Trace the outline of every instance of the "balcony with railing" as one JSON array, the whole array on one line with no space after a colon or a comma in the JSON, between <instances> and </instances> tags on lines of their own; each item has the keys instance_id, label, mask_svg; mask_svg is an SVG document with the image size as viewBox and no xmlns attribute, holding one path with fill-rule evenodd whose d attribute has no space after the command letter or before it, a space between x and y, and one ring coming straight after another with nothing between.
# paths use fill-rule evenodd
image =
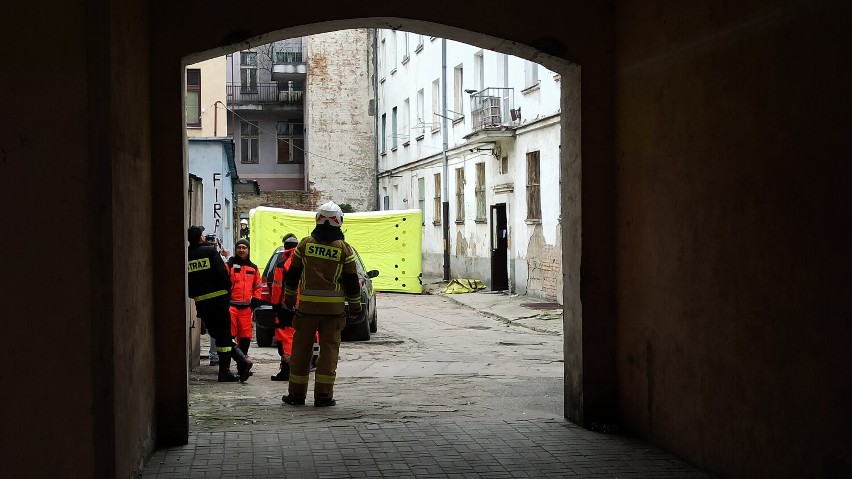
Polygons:
<instances>
[{"instance_id":1,"label":"balcony with railing","mask_svg":"<svg viewBox=\"0 0 852 479\"><path fill-rule=\"evenodd\" d=\"M299 85L296 89L286 83L284 85L277 83L260 83L254 84L228 83L226 86L227 101L229 105L239 106L244 105L274 105L284 107L290 105L302 107L303 102L303 86Z\"/></svg>"},{"instance_id":2,"label":"balcony with railing","mask_svg":"<svg viewBox=\"0 0 852 479\"><path fill-rule=\"evenodd\" d=\"M514 128L518 126L520 121L520 108L514 108L514 88L498 88L490 87L475 93L471 94L471 105L470 109L472 121L470 137L476 134L486 134L490 136L513 136Z\"/></svg>"},{"instance_id":3,"label":"balcony with railing","mask_svg":"<svg viewBox=\"0 0 852 479\"><path fill-rule=\"evenodd\" d=\"M287 45L289 46L280 47L274 51L272 57L273 61L272 80L277 81L299 81L304 80L307 70L307 66L304 57L301 45Z\"/></svg>"}]
</instances>

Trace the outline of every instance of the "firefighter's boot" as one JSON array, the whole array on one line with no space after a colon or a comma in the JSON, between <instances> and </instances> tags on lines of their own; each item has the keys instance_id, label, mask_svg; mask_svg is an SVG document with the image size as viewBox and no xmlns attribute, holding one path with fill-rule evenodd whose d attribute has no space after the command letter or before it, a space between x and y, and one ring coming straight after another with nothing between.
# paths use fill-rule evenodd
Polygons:
<instances>
[{"instance_id":1,"label":"firefighter's boot","mask_svg":"<svg viewBox=\"0 0 852 479\"><path fill-rule=\"evenodd\" d=\"M219 359L219 363L218 382L235 382L239 380L230 370L231 356L231 352L218 352Z\"/></svg>"},{"instance_id":2,"label":"firefighter's boot","mask_svg":"<svg viewBox=\"0 0 852 479\"><path fill-rule=\"evenodd\" d=\"M237 369L239 377L239 382L245 382L251 375L250 371L253 365L251 361L246 358L242 351L238 347L233 347L231 353L237 364Z\"/></svg>"},{"instance_id":3,"label":"firefighter's boot","mask_svg":"<svg viewBox=\"0 0 852 479\"><path fill-rule=\"evenodd\" d=\"M280 366L280 371L275 375L271 376L271 381L288 381L290 372L290 366L289 362L281 361Z\"/></svg>"}]
</instances>

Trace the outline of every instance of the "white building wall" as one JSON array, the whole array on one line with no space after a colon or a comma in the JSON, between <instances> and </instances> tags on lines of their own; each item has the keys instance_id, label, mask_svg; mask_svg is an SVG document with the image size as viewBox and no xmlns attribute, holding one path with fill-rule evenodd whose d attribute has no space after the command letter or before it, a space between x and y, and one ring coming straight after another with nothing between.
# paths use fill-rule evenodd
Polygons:
<instances>
[{"instance_id":1,"label":"white building wall","mask_svg":"<svg viewBox=\"0 0 852 479\"><path fill-rule=\"evenodd\" d=\"M537 65L538 81L529 85L526 60L447 40L447 58L446 62L448 147L447 190L450 207L450 271L452 277L478 278L491 285L491 236L489 206L499 203L506 203L509 239L508 264L510 290L561 301L561 246L559 177L560 171L559 76ZM423 38L423 50L416 51L419 34L409 34L408 58L405 62L404 32L380 30L378 36L380 64L378 69L379 201L382 210L386 200L390 209L418 208L418 178L425 178L425 195L423 244L425 277L443 277L443 233L434 204L435 191L434 174L443 172L443 124L440 96L433 103L433 80L441 81L442 72L441 39ZM463 81L461 90L478 90L491 87L513 88L514 108L520 108L521 118L515 124L515 137L486 143L474 143L464 138L472 132L470 94L463 92L460 106L455 103L456 67L461 67ZM527 152L540 151L541 220L528 222L526 199ZM485 163L486 218L476 218L476 163ZM464 167L464 218L460 221L456 209L456 168ZM475 77L477 55L481 55L483 70L481 86ZM397 140L394 146L393 107L397 109ZM423 109L418 113L417 98L422 89ZM507 156L508 169L501 172L500 159ZM406 98L409 104L410 115L404 115ZM385 118L384 133L381 124L382 114ZM397 60L390 57L395 48Z\"/></svg>"},{"instance_id":2,"label":"white building wall","mask_svg":"<svg viewBox=\"0 0 852 479\"><path fill-rule=\"evenodd\" d=\"M216 234L221 239L223 247L233 253L234 238L233 215L233 190L226 152L225 148L230 148L230 140L206 138L189 138L188 146L189 173L196 175L202 179L203 189L203 202L201 214L201 223L205 228L205 234Z\"/></svg>"}]
</instances>

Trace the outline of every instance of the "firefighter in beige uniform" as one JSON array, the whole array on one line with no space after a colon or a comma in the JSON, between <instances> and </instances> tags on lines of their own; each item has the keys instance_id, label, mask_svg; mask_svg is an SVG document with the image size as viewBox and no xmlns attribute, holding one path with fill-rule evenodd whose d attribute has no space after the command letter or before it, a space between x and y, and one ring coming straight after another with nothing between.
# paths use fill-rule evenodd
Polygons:
<instances>
[{"instance_id":1,"label":"firefighter in beige uniform","mask_svg":"<svg viewBox=\"0 0 852 479\"><path fill-rule=\"evenodd\" d=\"M282 397L282 401L291 405L304 405L307 394L310 363L315 335L319 331L320 353L315 374L314 407L334 406L336 402L333 393L342 330L346 323L346 315L357 316L361 310L360 288L352 249L345 243L341 228L343 217L340 207L332 201L320 206L316 216L316 226L310 236L302 240L292 254L292 262L285 279L285 309L294 315L293 325L295 329L290 366L289 394ZM293 311L298 293L300 310ZM344 301L348 302L348 312L344 307Z\"/></svg>"}]
</instances>

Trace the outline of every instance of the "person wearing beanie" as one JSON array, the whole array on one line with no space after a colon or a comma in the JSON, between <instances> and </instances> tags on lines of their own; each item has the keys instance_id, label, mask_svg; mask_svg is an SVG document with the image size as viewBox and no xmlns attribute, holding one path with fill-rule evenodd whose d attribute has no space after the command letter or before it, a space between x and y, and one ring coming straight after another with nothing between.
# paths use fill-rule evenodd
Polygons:
<instances>
[{"instance_id":1,"label":"person wearing beanie","mask_svg":"<svg viewBox=\"0 0 852 479\"><path fill-rule=\"evenodd\" d=\"M261 297L261 274L259 268L250 260L250 249L249 240L241 239L235 243L235 255L230 258L226 264L232 285L230 300L231 334L236 338L239 349L247 356L252 338L252 312L259 304Z\"/></svg>"},{"instance_id":2,"label":"person wearing beanie","mask_svg":"<svg viewBox=\"0 0 852 479\"><path fill-rule=\"evenodd\" d=\"M214 338L219 359L218 382L247 381L252 365L238 348L234 348L234 341L231 333L229 307L229 295L231 288L231 282L228 270L221 257L214 247L206 244L203 235L204 227L192 226L186 231L189 243L187 268L188 294L195 302L198 317L202 318L210 334ZM231 358L236 360L239 377L233 375L230 370Z\"/></svg>"}]
</instances>

